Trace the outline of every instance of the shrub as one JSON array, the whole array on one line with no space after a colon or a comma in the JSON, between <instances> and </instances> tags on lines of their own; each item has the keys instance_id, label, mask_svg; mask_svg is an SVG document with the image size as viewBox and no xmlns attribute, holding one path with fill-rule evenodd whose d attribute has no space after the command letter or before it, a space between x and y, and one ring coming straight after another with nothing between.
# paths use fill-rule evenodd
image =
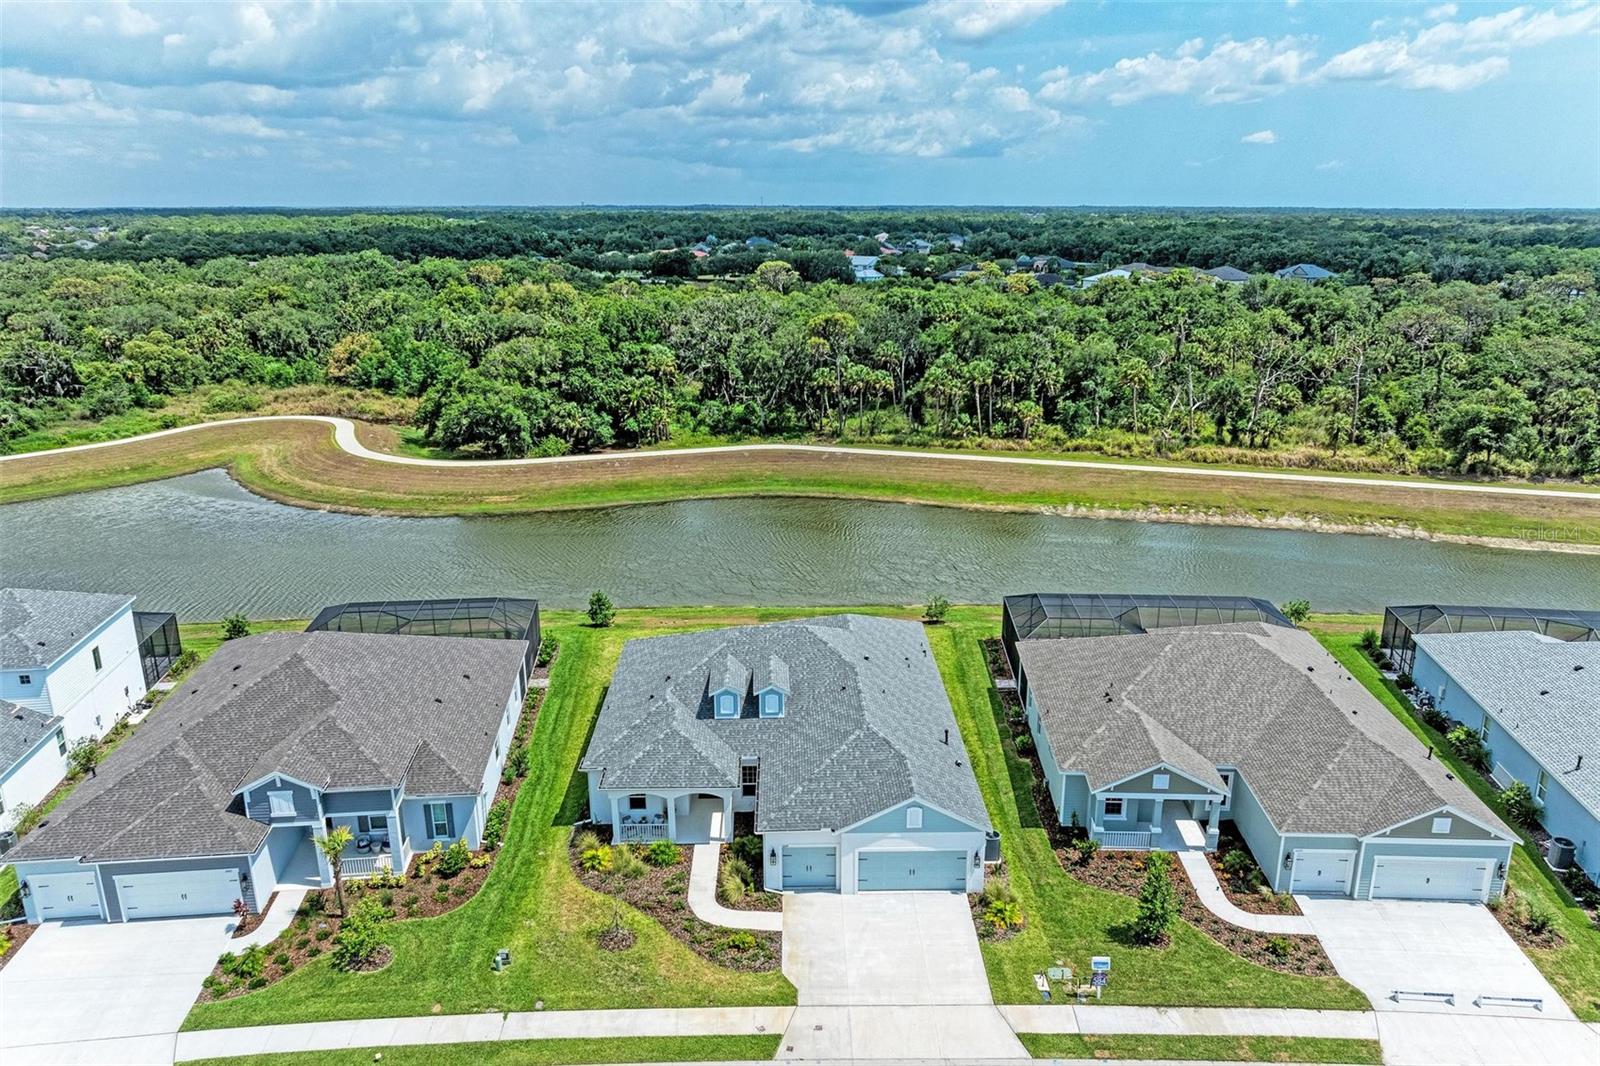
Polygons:
<instances>
[{"instance_id":1,"label":"shrub","mask_svg":"<svg viewBox=\"0 0 1600 1066\"><path fill-rule=\"evenodd\" d=\"M1523 920L1524 927L1531 934L1538 936L1546 935L1553 929L1555 922L1555 917L1553 913L1542 907L1534 905L1530 905Z\"/></svg>"},{"instance_id":2,"label":"shrub","mask_svg":"<svg viewBox=\"0 0 1600 1066\"><path fill-rule=\"evenodd\" d=\"M729 934L723 941L725 947L731 951L742 952L753 950L758 946L758 940L752 932L745 930L738 930Z\"/></svg>"},{"instance_id":3,"label":"shrub","mask_svg":"<svg viewBox=\"0 0 1600 1066\"><path fill-rule=\"evenodd\" d=\"M1423 722L1431 728L1440 733L1446 733L1450 727L1450 720L1444 712L1435 706L1426 706L1420 712L1420 716Z\"/></svg>"},{"instance_id":4,"label":"shrub","mask_svg":"<svg viewBox=\"0 0 1600 1066\"><path fill-rule=\"evenodd\" d=\"M730 846L731 856L745 863L749 870L754 871L763 867L763 844L760 837L752 834L747 834L742 836L736 836ZM754 885L754 879L749 882Z\"/></svg>"},{"instance_id":5,"label":"shrub","mask_svg":"<svg viewBox=\"0 0 1600 1066\"><path fill-rule=\"evenodd\" d=\"M586 829L577 832L573 839L573 847L580 855L585 852L601 846L601 842L597 833L592 830Z\"/></svg>"},{"instance_id":6,"label":"shrub","mask_svg":"<svg viewBox=\"0 0 1600 1066\"><path fill-rule=\"evenodd\" d=\"M679 862L681 858L681 852L678 845L670 840L662 838L651 842L644 850L644 859L650 864L657 867L664 867L673 865Z\"/></svg>"},{"instance_id":7,"label":"shrub","mask_svg":"<svg viewBox=\"0 0 1600 1066\"><path fill-rule=\"evenodd\" d=\"M1308 600L1301 599L1289 601L1281 605L1281 610L1285 617L1297 626L1301 625L1308 619L1311 612L1311 606Z\"/></svg>"},{"instance_id":8,"label":"shrub","mask_svg":"<svg viewBox=\"0 0 1600 1066\"><path fill-rule=\"evenodd\" d=\"M440 878L453 878L468 867L471 857L471 851L463 837L443 851L432 867Z\"/></svg>"},{"instance_id":9,"label":"shrub","mask_svg":"<svg viewBox=\"0 0 1600 1066\"><path fill-rule=\"evenodd\" d=\"M1072 846L1079 864L1087 864L1100 849L1100 842L1088 836L1084 836L1072 842Z\"/></svg>"},{"instance_id":10,"label":"shrub","mask_svg":"<svg viewBox=\"0 0 1600 1066\"><path fill-rule=\"evenodd\" d=\"M613 865L616 873L625 878L636 878L643 875L646 870L645 864L634 848L626 846L612 847L613 859Z\"/></svg>"},{"instance_id":11,"label":"shrub","mask_svg":"<svg viewBox=\"0 0 1600 1066\"><path fill-rule=\"evenodd\" d=\"M239 980L248 980L261 976L264 970L266 959L265 947L259 945L255 945L238 954L225 953L218 959L218 966L224 974Z\"/></svg>"},{"instance_id":12,"label":"shrub","mask_svg":"<svg viewBox=\"0 0 1600 1066\"><path fill-rule=\"evenodd\" d=\"M558 646L555 638L552 634L546 633L541 636L536 662L537 666L548 666L554 656Z\"/></svg>"},{"instance_id":13,"label":"shrub","mask_svg":"<svg viewBox=\"0 0 1600 1066\"><path fill-rule=\"evenodd\" d=\"M184 650L173 664L169 672L169 678L187 673L199 664L200 657L197 651L191 648Z\"/></svg>"},{"instance_id":14,"label":"shrub","mask_svg":"<svg viewBox=\"0 0 1600 1066\"><path fill-rule=\"evenodd\" d=\"M722 870L723 877L730 876L736 879L746 888L755 888L755 879L749 864L742 859L735 856L730 856L725 860Z\"/></svg>"},{"instance_id":15,"label":"shrub","mask_svg":"<svg viewBox=\"0 0 1600 1066\"><path fill-rule=\"evenodd\" d=\"M923 612L923 620L928 623L937 625L943 623L947 616L950 609L950 601L942 595L936 595L929 600Z\"/></svg>"},{"instance_id":16,"label":"shrub","mask_svg":"<svg viewBox=\"0 0 1600 1066\"><path fill-rule=\"evenodd\" d=\"M322 949L319 945L313 944L306 949L307 958L316 958L322 954Z\"/></svg>"},{"instance_id":17,"label":"shrub","mask_svg":"<svg viewBox=\"0 0 1600 1066\"><path fill-rule=\"evenodd\" d=\"M724 868L719 878L719 893L723 900L731 904L741 902L748 891L745 882L730 869ZM730 860L730 863L738 860Z\"/></svg>"},{"instance_id":18,"label":"shrub","mask_svg":"<svg viewBox=\"0 0 1600 1066\"><path fill-rule=\"evenodd\" d=\"M333 958L335 966L342 970L357 969L371 962L383 946L383 929L391 914L374 898L368 897L361 900L343 922L335 940Z\"/></svg>"},{"instance_id":19,"label":"shrub","mask_svg":"<svg viewBox=\"0 0 1600 1066\"><path fill-rule=\"evenodd\" d=\"M1266 944L1266 951L1275 958L1282 960L1288 958L1293 946L1287 937L1280 935L1274 935L1269 938Z\"/></svg>"},{"instance_id":20,"label":"shrub","mask_svg":"<svg viewBox=\"0 0 1600 1066\"><path fill-rule=\"evenodd\" d=\"M607 845L597 845L580 852L580 864L586 871L603 873L608 872L613 868L614 862L613 849Z\"/></svg>"},{"instance_id":21,"label":"shrub","mask_svg":"<svg viewBox=\"0 0 1600 1066\"><path fill-rule=\"evenodd\" d=\"M1141 943L1158 944L1165 941L1176 918L1178 907L1176 895L1169 876L1170 856L1163 852L1151 852L1145 860L1146 874L1138 900L1138 912L1133 924L1134 937Z\"/></svg>"},{"instance_id":22,"label":"shrub","mask_svg":"<svg viewBox=\"0 0 1600 1066\"><path fill-rule=\"evenodd\" d=\"M1490 755L1482 734L1462 724L1450 730L1446 735L1446 741L1455 753L1473 768L1481 773L1488 771Z\"/></svg>"},{"instance_id":23,"label":"shrub","mask_svg":"<svg viewBox=\"0 0 1600 1066\"><path fill-rule=\"evenodd\" d=\"M1033 750L1034 746L1034 741L1032 735L1027 732L1023 732L1015 737L1015 746L1018 752L1025 754Z\"/></svg>"},{"instance_id":24,"label":"shrub","mask_svg":"<svg viewBox=\"0 0 1600 1066\"><path fill-rule=\"evenodd\" d=\"M1224 872L1236 882L1245 883L1249 881L1255 864L1250 856L1241 848L1232 848L1223 855L1220 863Z\"/></svg>"},{"instance_id":25,"label":"shrub","mask_svg":"<svg viewBox=\"0 0 1600 1066\"><path fill-rule=\"evenodd\" d=\"M531 752L529 747L525 744L519 746L511 753L510 762L516 777L521 778L528 774L531 763Z\"/></svg>"},{"instance_id":26,"label":"shrub","mask_svg":"<svg viewBox=\"0 0 1600 1066\"><path fill-rule=\"evenodd\" d=\"M486 852L473 853L469 863L470 868L475 869L479 869L489 866L493 857Z\"/></svg>"},{"instance_id":27,"label":"shrub","mask_svg":"<svg viewBox=\"0 0 1600 1066\"><path fill-rule=\"evenodd\" d=\"M279 952L273 957L273 961L277 966L281 967L289 963L290 957L287 952Z\"/></svg>"},{"instance_id":28,"label":"shrub","mask_svg":"<svg viewBox=\"0 0 1600 1066\"><path fill-rule=\"evenodd\" d=\"M1378 632L1374 629L1369 627L1363 631L1357 642L1357 646L1367 657L1376 661L1382 653L1381 642Z\"/></svg>"},{"instance_id":29,"label":"shrub","mask_svg":"<svg viewBox=\"0 0 1600 1066\"><path fill-rule=\"evenodd\" d=\"M486 816L483 840L483 850L492 851L499 847L503 840L510 812L510 803L502 798L494 803Z\"/></svg>"},{"instance_id":30,"label":"shrub","mask_svg":"<svg viewBox=\"0 0 1600 1066\"><path fill-rule=\"evenodd\" d=\"M248 619L241 613L235 612L224 619L222 625L222 640L229 641L250 635L250 627Z\"/></svg>"},{"instance_id":31,"label":"shrub","mask_svg":"<svg viewBox=\"0 0 1600 1066\"><path fill-rule=\"evenodd\" d=\"M597 589L589 598L587 609L587 614L591 624L596 627L608 627L612 625L615 615L615 608L607 594Z\"/></svg>"},{"instance_id":32,"label":"shrub","mask_svg":"<svg viewBox=\"0 0 1600 1066\"><path fill-rule=\"evenodd\" d=\"M311 937L308 935L298 937L294 942L295 948L304 949L311 943Z\"/></svg>"},{"instance_id":33,"label":"shrub","mask_svg":"<svg viewBox=\"0 0 1600 1066\"><path fill-rule=\"evenodd\" d=\"M267 978L262 974L248 980L247 988L253 990L265 987L268 983Z\"/></svg>"},{"instance_id":34,"label":"shrub","mask_svg":"<svg viewBox=\"0 0 1600 1066\"><path fill-rule=\"evenodd\" d=\"M417 859L417 872L419 876L426 876L431 872L436 869L437 865L444 855L444 846L442 841L435 841L431 848Z\"/></svg>"},{"instance_id":35,"label":"shrub","mask_svg":"<svg viewBox=\"0 0 1600 1066\"><path fill-rule=\"evenodd\" d=\"M1538 824L1540 810L1527 784L1515 780L1511 785L1500 792L1499 797L1510 819L1522 827L1532 829Z\"/></svg>"},{"instance_id":36,"label":"shrub","mask_svg":"<svg viewBox=\"0 0 1600 1066\"><path fill-rule=\"evenodd\" d=\"M1008 881L1002 877L990 877L986 882L981 894L981 899L987 904L998 902L1011 902L1015 901L1015 895Z\"/></svg>"},{"instance_id":37,"label":"shrub","mask_svg":"<svg viewBox=\"0 0 1600 1066\"><path fill-rule=\"evenodd\" d=\"M248 904L241 898L236 898L232 904L232 910L234 914L241 922L247 919L251 914Z\"/></svg>"},{"instance_id":38,"label":"shrub","mask_svg":"<svg viewBox=\"0 0 1600 1066\"><path fill-rule=\"evenodd\" d=\"M1404 690L1411 690L1414 686L1414 682L1412 676L1407 672L1403 672L1397 675L1396 682L1398 686Z\"/></svg>"},{"instance_id":39,"label":"shrub","mask_svg":"<svg viewBox=\"0 0 1600 1066\"><path fill-rule=\"evenodd\" d=\"M985 907L983 913L983 920L995 933L1003 932L1009 929L1020 928L1024 925L1024 917L1020 904L1013 900L997 900L990 901Z\"/></svg>"}]
</instances>

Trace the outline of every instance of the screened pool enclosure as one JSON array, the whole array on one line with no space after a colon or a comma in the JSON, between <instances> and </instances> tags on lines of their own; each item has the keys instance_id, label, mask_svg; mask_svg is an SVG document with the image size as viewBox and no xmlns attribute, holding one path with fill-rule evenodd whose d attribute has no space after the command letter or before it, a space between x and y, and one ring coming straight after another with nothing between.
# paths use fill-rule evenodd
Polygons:
<instances>
[{"instance_id":1,"label":"screened pool enclosure","mask_svg":"<svg viewBox=\"0 0 1600 1066\"><path fill-rule=\"evenodd\" d=\"M1434 633L1460 633L1526 630L1567 641L1600 641L1600 612L1535 608L1425 604L1388 607L1385 612L1381 640L1382 646L1400 673L1410 673L1414 664L1416 635Z\"/></svg>"},{"instance_id":2,"label":"screened pool enclosure","mask_svg":"<svg viewBox=\"0 0 1600 1066\"><path fill-rule=\"evenodd\" d=\"M324 607L307 628L306 632L327 631L390 634L472 637L528 641L526 668L530 676L534 667L541 638L538 601L531 599L494 597L356 602Z\"/></svg>"},{"instance_id":3,"label":"screened pool enclosure","mask_svg":"<svg viewBox=\"0 0 1600 1066\"><path fill-rule=\"evenodd\" d=\"M1293 624L1269 601L1239 596L1044 593L1007 596L1003 601L1002 638L1007 657L1015 671L1017 641L1035 639L1055 639L1144 633L1154 629L1239 622L1262 622L1293 628Z\"/></svg>"}]
</instances>

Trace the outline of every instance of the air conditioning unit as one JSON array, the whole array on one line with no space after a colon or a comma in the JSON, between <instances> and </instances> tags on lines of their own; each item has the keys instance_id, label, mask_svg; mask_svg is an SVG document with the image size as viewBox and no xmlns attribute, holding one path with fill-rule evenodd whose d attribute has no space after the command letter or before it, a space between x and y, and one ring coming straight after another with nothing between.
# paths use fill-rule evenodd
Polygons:
<instances>
[{"instance_id":1,"label":"air conditioning unit","mask_svg":"<svg viewBox=\"0 0 1600 1066\"><path fill-rule=\"evenodd\" d=\"M12 830L7 830L0 833L0 854L3 854L15 847L18 842L18 836L16 832Z\"/></svg>"}]
</instances>

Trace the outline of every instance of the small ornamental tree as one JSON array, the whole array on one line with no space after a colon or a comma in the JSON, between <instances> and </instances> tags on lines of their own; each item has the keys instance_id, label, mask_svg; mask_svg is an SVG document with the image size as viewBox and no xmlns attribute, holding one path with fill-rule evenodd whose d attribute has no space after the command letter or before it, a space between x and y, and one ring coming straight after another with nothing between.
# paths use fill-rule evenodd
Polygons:
<instances>
[{"instance_id":1,"label":"small ornamental tree","mask_svg":"<svg viewBox=\"0 0 1600 1066\"><path fill-rule=\"evenodd\" d=\"M237 612L226 617L222 624L222 640L229 641L250 635L250 628L248 620L243 614Z\"/></svg>"},{"instance_id":2,"label":"small ornamental tree","mask_svg":"<svg viewBox=\"0 0 1600 1066\"><path fill-rule=\"evenodd\" d=\"M950 608L950 601L942 595L935 595L928 601L923 614L923 620L930 624L941 624L946 618Z\"/></svg>"},{"instance_id":3,"label":"small ornamental tree","mask_svg":"<svg viewBox=\"0 0 1600 1066\"><path fill-rule=\"evenodd\" d=\"M101 761L103 754L99 741L92 737L85 736L73 743L68 752L68 762L72 773L79 776L86 774L97 777L97 768Z\"/></svg>"},{"instance_id":4,"label":"small ornamental tree","mask_svg":"<svg viewBox=\"0 0 1600 1066\"><path fill-rule=\"evenodd\" d=\"M615 607L607 594L599 589L591 594L588 602L587 613L591 625L602 628L611 626L615 616Z\"/></svg>"},{"instance_id":5,"label":"small ornamental tree","mask_svg":"<svg viewBox=\"0 0 1600 1066\"><path fill-rule=\"evenodd\" d=\"M342 891L342 858L344 850L351 843L352 835L349 825L338 825L324 836L316 839L316 845L327 860L334 879L336 898L341 914L346 914Z\"/></svg>"},{"instance_id":6,"label":"small ornamental tree","mask_svg":"<svg viewBox=\"0 0 1600 1066\"><path fill-rule=\"evenodd\" d=\"M1311 606L1308 600L1301 599L1289 601L1281 605L1281 610L1285 617L1298 626L1303 625L1311 613Z\"/></svg>"},{"instance_id":7,"label":"small ornamental tree","mask_svg":"<svg viewBox=\"0 0 1600 1066\"><path fill-rule=\"evenodd\" d=\"M1170 856L1164 852L1152 852L1147 856L1145 879L1138 898L1138 912L1133 925L1134 936L1141 943L1153 945L1164 943L1177 916L1178 906L1176 895L1170 879Z\"/></svg>"}]
</instances>

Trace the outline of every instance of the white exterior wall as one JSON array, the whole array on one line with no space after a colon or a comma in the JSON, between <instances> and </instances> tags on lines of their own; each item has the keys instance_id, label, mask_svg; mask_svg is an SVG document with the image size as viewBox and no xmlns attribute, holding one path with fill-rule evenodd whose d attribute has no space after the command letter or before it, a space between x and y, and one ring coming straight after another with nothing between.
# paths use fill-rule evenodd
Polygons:
<instances>
[{"instance_id":1,"label":"white exterior wall","mask_svg":"<svg viewBox=\"0 0 1600 1066\"><path fill-rule=\"evenodd\" d=\"M499 756L495 757L493 749L480 787L479 800L473 815L474 821L473 839L481 846L482 837L489 807L498 788L505 763L509 759L512 740L522 705L523 695L520 680L513 687L513 691L507 703L496 741Z\"/></svg>"},{"instance_id":2,"label":"white exterior wall","mask_svg":"<svg viewBox=\"0 0 1600 1066\"><path fill-rule=\"evenodd\" d=\"M12 828L24 805L38 804L65 776L67 771L67 760L60 752L56 731L51 731L35 748L0 779L0 828Z\"/></svg>"},{"instance_id":3,"label":"white exterior wall","mask_svg":"<svg viewBox=\"0 0 1600 1066\"><path fill-rule=\"evenodd\" d=\"M69 745L86 736L100 737L147 692L138 647L138 639L130 605L83 639L51 667L9 670L0 677L0 697L36 710L62 717ZM95 671L92 651L98 646L103 664ZM29 676L32 684L23 687L19 678Z\"/></svg>"}]
</instances>

